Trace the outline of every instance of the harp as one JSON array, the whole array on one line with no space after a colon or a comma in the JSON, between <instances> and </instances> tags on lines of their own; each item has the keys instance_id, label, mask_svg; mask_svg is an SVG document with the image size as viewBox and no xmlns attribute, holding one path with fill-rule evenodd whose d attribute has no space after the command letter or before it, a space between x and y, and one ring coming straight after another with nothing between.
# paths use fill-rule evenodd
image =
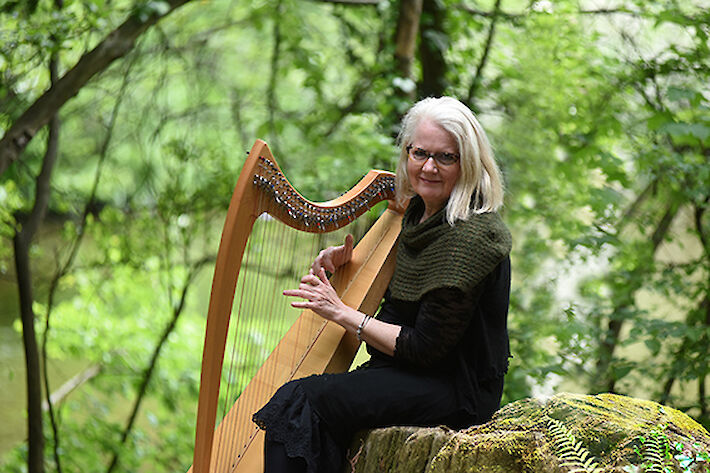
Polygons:
<instances>
[{"instance_id":1,"label":"harp","mask_svg":"<svg viewBox=\"0 0 710 473\"><path fill-rule=\"evenodd\" d=\"M238 472L258 472L263 470L263 433L251 420L253 413L265 404L279 387L289 380L316 373L346 371L350 366L359 344L353 335L334 323L325 321L309 310L304 310L238 397L215 429L228 330L233 307L238 276L249 237L260 215L265 213L300 231L314 233L332 232L357 218L379 201L394 199L394 174L382 171L371 171L350 190L337 199L323 203L314 203L305 199L293 189L281 172L265 142L257 140L244 165L231 199L217 257L208 311L199 394L194 457L191 471L195 473ZM331 281L343 301L348 305L372 315L379 305L392 274L394 263L394 249L400 227L401 209L388 208L354 248L351 262L339 269Z\"/></svg>"}]
</instances>

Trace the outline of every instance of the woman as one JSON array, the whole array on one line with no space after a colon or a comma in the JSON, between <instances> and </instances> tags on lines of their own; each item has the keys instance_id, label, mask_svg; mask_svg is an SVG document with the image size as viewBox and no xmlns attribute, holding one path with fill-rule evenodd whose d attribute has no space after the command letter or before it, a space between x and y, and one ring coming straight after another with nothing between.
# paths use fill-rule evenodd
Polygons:
<instances>
[{"instance_id":1,"label":"woman","mask_svg":"<svg viewBox=\"0 0 710 473\"><path fill-rule=\"evenodd\" d=\"M457 429L487 421L499 407L509 355L506 319L509 301L511 236L496 211L502 205L503 191L499 172L485 133L469 109L455 98L426 98L413 106L403 120L399 141L401 150L397 173L397 198L401 205L411 198L402 222L394 274L377 317L373 319L343 304L326 278L325 270L334 271L351 258L352 238L348 237L343 245L321 251L298 288L283 293L304 299L291 304L295 307L307 308L355 333L368 347L371 359L353 372L312 376L285 384L253 418L266 432L265 471L335 472L340 470L345 450L356 430L393 425L433 426L443 424Z\"/></svg>"}]
</instances>

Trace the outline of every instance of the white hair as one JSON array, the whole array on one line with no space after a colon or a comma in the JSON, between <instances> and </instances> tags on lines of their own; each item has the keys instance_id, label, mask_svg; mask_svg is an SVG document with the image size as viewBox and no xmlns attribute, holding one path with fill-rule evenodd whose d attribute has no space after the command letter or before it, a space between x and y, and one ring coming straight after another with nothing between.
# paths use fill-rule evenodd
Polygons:
<instances>
[{"instance_id":1,"label":"white hair","mask_svg":"<svg viewBox=\"0 0 710 473\"><path fill-rule=\"evenodd\" d=\"M503 204L504 190L500 171L495 161L493 152L484 130L469 108L458 100L451 97L430 98L422 100L413 105L403 119L397 142L401 149L396 174L396 197L398 205L402 205L415 194L410 182L407 170L408 153L406 147L411 145L418 127L422 120L427 119L439 126L452 135L456 140L460 157L460 173L446 205L446 219L451 226L459 219L467 219L471 212L478 214L497 211Z\"/></svg>"}]
</instances>

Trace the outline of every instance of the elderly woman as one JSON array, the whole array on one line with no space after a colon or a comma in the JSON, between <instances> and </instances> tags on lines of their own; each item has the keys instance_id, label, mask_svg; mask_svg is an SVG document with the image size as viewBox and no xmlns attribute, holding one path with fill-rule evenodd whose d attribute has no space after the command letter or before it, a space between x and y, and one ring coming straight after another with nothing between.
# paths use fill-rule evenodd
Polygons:
<instances>
[{"instance_id":1,"label":"elderly woman","mask_svg":"<svg viewBox=\"0 0 710 473\"><path fill-rule=\"evenodd\" d=\"M343 304L326 278L325 270L334 271L351 258L352 238L348 237L343 245L321 251L298 289L283 292L304 300L291 303L294 307L307 308L357 334L372 356L366 364L348 373L316 375L285 384L253 418L266 432L265 471L336 472L341 468L345 450L356 430L395 425L464 427L485 422L498 410L510 354L506 324L509 300L511 236L497 212L504 200L500 174L484 131L470 110L455 98L426 98L413 106L405 116L399 138L401 150L397 173L397 197L401 204L411 199L403 218L394 273L378 315L373 319Z\"/></svg>"}]
</instances>

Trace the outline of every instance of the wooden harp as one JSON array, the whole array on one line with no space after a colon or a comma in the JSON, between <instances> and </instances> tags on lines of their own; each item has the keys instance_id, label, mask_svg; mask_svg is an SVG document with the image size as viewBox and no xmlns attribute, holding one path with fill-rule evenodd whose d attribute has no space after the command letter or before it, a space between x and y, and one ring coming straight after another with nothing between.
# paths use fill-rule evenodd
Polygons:
<instances>
[{"instance_id":1,"label":"wooden harp","mask_svg":"<svg viewBox=\"0 0 710 473\"><path fill-rule=\"evenodd\" d=\"M337 199L323 203L314 203L306 200L292 188L281 172L265 142L257 140L244 165L230 202L216 262L208 311L199 394L195 448L191 471L195 473L238 472L252 473L263 471L263 433L251 420L253 413L264 405L278 388L289 380L316 373L346 371L350 365L360 343L337 324L325 321L309 310L304 310L273 352L268 357L215 429L223 362L236 285L249 235L258 217L265 212L289 226L301 231L317 233L334 231L366 212L373 205L383 200L394 201L394 174L382 171L371 171L350 190ZM338 270L334 285L345 304L372 315L378 307L392 274L394 263L394 248L400 230L401 210L391 205L356 245L351 262Z\"/></svg>"}]
</instances>

